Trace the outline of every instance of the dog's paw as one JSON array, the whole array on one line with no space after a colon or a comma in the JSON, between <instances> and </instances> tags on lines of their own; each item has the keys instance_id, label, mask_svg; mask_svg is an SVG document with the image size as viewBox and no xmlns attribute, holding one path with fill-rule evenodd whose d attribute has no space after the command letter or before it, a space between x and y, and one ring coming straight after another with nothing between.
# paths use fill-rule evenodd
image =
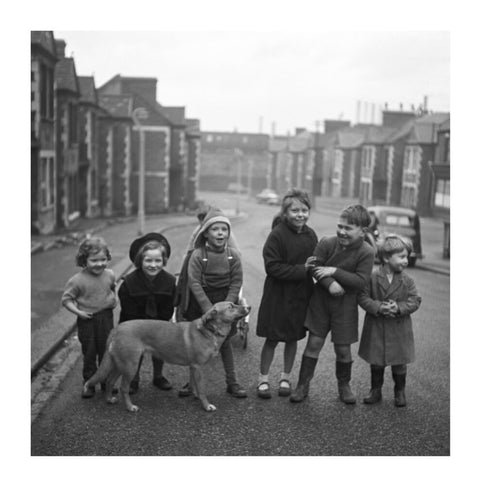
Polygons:
<instances>
[{"instance_id":1,"label":"dog's paw","mask_svg":"<svg viewBox=\"0 0 480 486\"><path fill-rule=\"evenodd\" d=\"M208 412L212 412L217 410L216 406L212 404L208 404L205 408L205 410Z\"/></svg>"},{"instance_id":2,"label":"dog's paw","mask_svg":"<svg viewBox=\"0 0 480 486\"><path fill-rule=\"evenodd\" d=\"M119 400L115 397L110 397L106 399L107 404L116 404L118 401Z\"/></svg>"},{"instance_id":3,"label":"dog's paw","mask_svg":"<svg viewBox=\"0 0 480 486\"><path fill-rule=\"evenodd\" d=\"M137 412L139 411L139 407L135 405L133 405L127 409L129 410L127 411L132 412Z\"/></svg>"}]
</instances>

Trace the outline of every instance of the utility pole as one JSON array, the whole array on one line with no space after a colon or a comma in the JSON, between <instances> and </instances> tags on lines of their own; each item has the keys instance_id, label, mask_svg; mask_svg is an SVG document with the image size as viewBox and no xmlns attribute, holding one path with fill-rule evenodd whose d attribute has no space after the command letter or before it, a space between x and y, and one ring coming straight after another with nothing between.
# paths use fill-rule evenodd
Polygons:
<instances>
[{"instance_id":1,"label":"utility pole","mask_svg":"<svg viewBox=\"0 0 480 486\"><path fill-rule=\"evenodd\" d=\"M140 122L140 119L144 119L148 118L148 113L146 109L142 107L139 107L133 110L132 115L135 125L139 133L139 168L138 175L139 179L138 186L138 235L143 235L145 231L145 133L143 127Z\"/></svg>"},{"instance_id":2,"label":"utility pole","mask_svg":"<svg viewBox=\"0 0 480 486\"><path fill-rule=\"evenodd\" d=\"M234 150L234 156L236 160L237 172L236 196L236 215L240 215L240 198L241 176L241 158L242 152L240 149L236 148Z\"/></svg>"}]
</instances>

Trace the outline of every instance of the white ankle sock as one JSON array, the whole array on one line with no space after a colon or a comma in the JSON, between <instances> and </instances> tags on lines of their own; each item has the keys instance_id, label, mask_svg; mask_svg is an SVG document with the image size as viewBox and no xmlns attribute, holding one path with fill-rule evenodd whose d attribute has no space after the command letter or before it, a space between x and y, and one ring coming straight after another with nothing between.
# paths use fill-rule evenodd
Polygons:
<instances>
[{"instance_id":1,"label":"white ankle sock","mask_svg":"<svg viewBox=\"0 0 480 486\"><path fill-rule=\"evenodd\" d=\"M290 381L290 373L281 372L280 381L285 380Z\"/></svg>"},{"instance_id":2,"label":"white ankle sock","mask_svg":"<svg viewBox=\"0 0 480 486\"><path fill-rule=\"evenodd\" d=\"M258 384L265 382L268 383L269 381L269 376L268 374L264 375L260 374L259 373Z\"/></svg>"}]
</instances>

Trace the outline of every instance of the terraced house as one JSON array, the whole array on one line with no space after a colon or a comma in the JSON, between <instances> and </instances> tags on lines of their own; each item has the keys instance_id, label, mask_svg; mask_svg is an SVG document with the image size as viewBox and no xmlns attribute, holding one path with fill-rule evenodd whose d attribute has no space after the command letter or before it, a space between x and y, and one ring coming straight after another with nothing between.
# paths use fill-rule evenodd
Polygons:
<instances>
[{"instance_id":1,"label":"terraced house","mask_svg":"<svg viewBox=\"0 0 480 486\"><path fill-rule=\"evenodd\" d=\"M185 118L185 107L164 106L157 102L156 78L115 76L97 89L93 76L77 76L74 58L65 55L66 45L65 40L55 40L53 31L31 31L31 219L32 233L47 234L61 228L72 228L79 217L90 218L100 216L133 215L139 208L140 154L145 153L145 183L144 206L147 213L156 213L196 206L201 146L200 120ZM146 115L141 120L135 116L139 109Z\"/></svg>"}]
</instances>

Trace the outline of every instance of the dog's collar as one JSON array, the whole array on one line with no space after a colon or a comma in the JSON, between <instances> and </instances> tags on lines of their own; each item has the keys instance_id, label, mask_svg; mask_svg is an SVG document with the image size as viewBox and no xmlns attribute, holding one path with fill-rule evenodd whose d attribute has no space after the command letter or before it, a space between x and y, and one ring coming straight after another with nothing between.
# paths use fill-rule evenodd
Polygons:
<instances>
[{"instance_id":1,"label":"dog's collar","mask_svg":"<svg viewBox=\"0 0 480 486\"><path fill-rule=\"evenodd\" d=\"M227 336L229 334L223 334L219 332L218 331L214 326L211 326L208 322L204 321L203 323L203 327L215 335L223 338Z\"/></svg>"}]
</instances>

